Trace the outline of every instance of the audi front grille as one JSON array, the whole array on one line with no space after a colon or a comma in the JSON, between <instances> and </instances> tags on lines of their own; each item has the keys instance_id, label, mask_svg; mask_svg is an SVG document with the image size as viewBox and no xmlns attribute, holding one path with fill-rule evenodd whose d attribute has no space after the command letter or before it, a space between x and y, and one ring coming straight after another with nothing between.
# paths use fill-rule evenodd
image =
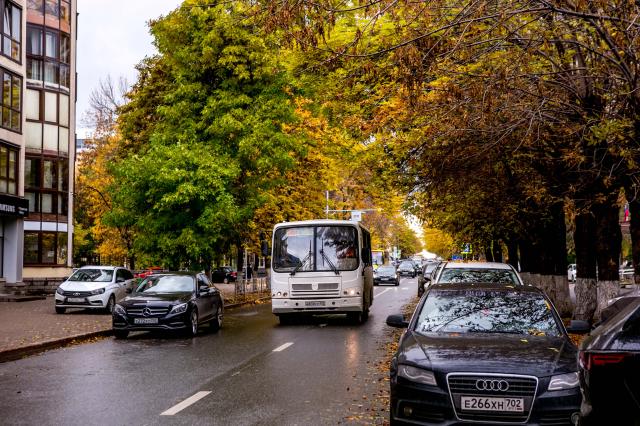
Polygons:
<instances>
[{"instance_id":1,"label":"audi front grille","mask_svg":"<svg viewBox=\"0 0 640 426\"><path fill-rule=\"evenodd\" d=\"M455 414L459 420L466 421L503 423L526 423L529 418L538 386L538 379L534 376L497 374L448 373L447 378L447 383ZM482 397L515 398L523 398L524 412L480 411L461 411L461 396Z\"/></svg>"}]
</instances>

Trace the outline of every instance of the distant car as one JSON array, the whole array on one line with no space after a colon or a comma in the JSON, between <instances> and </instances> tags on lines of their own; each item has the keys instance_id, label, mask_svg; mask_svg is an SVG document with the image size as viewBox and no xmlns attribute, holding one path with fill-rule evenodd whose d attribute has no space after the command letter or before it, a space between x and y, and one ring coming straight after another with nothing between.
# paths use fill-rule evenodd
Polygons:
<instances>
[{"instance_id":1,"label":"distant car","mask_svg":"<svg viewBox=\"0 0 640 426\"><path fill-rule=\"evenodd\" d=\"M433 283L437 284L446 283L461 283L484 282L518 285L524 285L523 281L515 269L510 264L495 262L444 262L434 278Z\"/></svg>"},{"instance_id":2,"label":"distant car","mask_svg":"<svg viewBox=\"0 0 640 426\"><path fill-rule=\"evenodd\" d=\"M223 266L212 270L212 281L215 283L222 283L226 284L231 282L235 282L237 279L237 272L233 270L230 266Z\"/></svg>"},{"instance_id":3,"label":"distant car","mask_svg":"<svg viewBox=\"0 0 640 426\"><path fill-rule=\"evenodd\" d=\"M568 336L561 320L548 298L539 290L531 286L506 286L495 283L460 283L459 285L437 284L430 286L419 303L410 321L406 322L401 314L387 317L387 325L406 329L390 365L390 425L453 425L473 423L498 424L573 425L578 420L581 398L577 369L577 349Z\"/></svg>"},{"instance_id":4,"label":"distant car","mask_svg":"<svg viewBox=\"0 0 640 426\"><path fill-rule=\"evenodd\" d=\"M636 425L640 423L640 296L619 298L603 312L604 321L581 342L579 356L580 380L583 396L581 412L581 425Z\"/></svg>"},{"instance_id":5,"label":"distant car","mask_svg":"<svg viewBox=\"0 0 640 426\"><path fill-rule=\"evenodd\" d=\"M410 260L403 260L399 265L397 271L399 276L405 276L403 275L414 277L416 276L415 264Z\"/></svg>"},{"instance_id":6,"label":"distant car","mask_svg":"<svg viewBox=\"0 0 640 426\"><path fill-rule=\"evenodd\" d=\"M391 284L397 286L399 285L399 277L395 267L392 265L382 265L377 268L374 272L374 285L387 284Z\"/></svg>"},{"instance_id":7,"label":"distant car","mask_svg":"<svg viewBox=\"0 0 640 426\"><path fill-rule=\"evenodd\" d=\"M577 271L576 264L569 264L568 266L567 273L567 277L570 282L575 282L576 280L576 275Z\"/></svg>"},{"instance_id":8,"label":"distant car","mask_svg":"<svg viewBox=\"0 0 640 426\"><path fill-rule=\"evenodd\" d=\"M65 313L67 308L101 309L108 313L112 312L116 303L125 297L127 288L134 278L132 273L126 268L111 266L83 266L77 270L56 289L55 300L55 311L59 314Z\"/></svg>"},{"instance_id":9,"label":"distant car","mask_svg":"<svg viewBox=\"0 0 640 426\"><path fill-rule=\"evenodd\" d=\"M431 281L432 275L439 265L440 262L426 262L423 267L421 276L418 279L418 296L422 296L424 289L425 285Z\"/></svg>"},{"instance_id":10,"label":"distant car","mask_svg":"<svg viewBox=\"0 0 640 426\"><path fill-rule=\"evenodd\" d=\"M186 332L190 336L195 336L201 324L209 324L211 331L218 331L222 325L224 305L221 294L209 281L204 273L167 273L151 275L142 282L134 292L115 306L112 317L112 325L115 338L126 338L130 331L141 330L161 330Z\"/></svg>"}]
</instances>

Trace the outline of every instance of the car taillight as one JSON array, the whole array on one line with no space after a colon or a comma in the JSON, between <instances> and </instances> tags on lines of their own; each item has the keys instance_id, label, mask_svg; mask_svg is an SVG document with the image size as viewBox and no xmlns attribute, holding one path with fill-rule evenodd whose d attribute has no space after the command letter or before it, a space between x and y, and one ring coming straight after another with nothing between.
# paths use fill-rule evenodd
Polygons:
<instances>
[{"instance_id":1,"label":"car taillight","mask_svg":"<svg viewBox=\"0 0 640 426\"><path fill-rule=\"evenodd\" d=\"M237 277L237 272L234 271L230 273L231 276L236 277Z\"/></svg>"},{"instance_id":2,"label":"car taillight","mask_svg":"<svg viewBox=\"0 0 640 426\"><path fill-rule=\"evenodd\" d=\"M621 363L629 355L625 353L586 353L581 351L579 354L579 360L580 364L584 369L589 370L595 366L601 366Z\"/></svg>"}]
</instances>

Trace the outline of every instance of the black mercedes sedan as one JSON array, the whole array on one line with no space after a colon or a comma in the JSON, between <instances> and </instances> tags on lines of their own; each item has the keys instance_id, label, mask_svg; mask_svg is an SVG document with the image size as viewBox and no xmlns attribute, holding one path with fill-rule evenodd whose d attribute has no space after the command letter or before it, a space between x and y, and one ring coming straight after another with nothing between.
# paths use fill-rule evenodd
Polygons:
<instances>
[{"instance_id":1,"label":"black mercedes sedan","mask_svg":"<svg viewBox=\"0 0 640 426\"><path fill-rule=\"evenodd\" d=\"M142 281L132 294L128 296L115 306L112 317L112 325L115 338L126 338L131 330L173 330L182 331L191 336L195 336L201 324L208 324L213 332L221 329L223 314L223 300L221 294L209 281L206 275L202 273L168 273L150 275Z\"/></svg>"},{"instance_id":2,"label":"black mercedes sedan","mask_svg":"<svg viewBox=\"0 0 640 426\"><path fill-rule=\"evenodd\" d=\"M607 309L611 315L602 322L580 345L579 361L581 386L583 393L582 413L582 425L640 425L640 296L619 299Z\"/></svg>"},{"instance_id":3,"label":"black mercedes sedan","mask_svg":"<svg viewBox=\"0 0 640 426\"><path fill-rule=\"evenodd\" d=\"M577 348L572 344L554 307L542 292L532 287L509 286L487 283L462 283L454 286L435 284L427 288L409 323L400 314L387 317L387 325L406 328L390 366L390 424L437 425L457 425L461 423L561 425L573 425L578 421L581 399L577 369Z\"/></svg>"}]
</instances>

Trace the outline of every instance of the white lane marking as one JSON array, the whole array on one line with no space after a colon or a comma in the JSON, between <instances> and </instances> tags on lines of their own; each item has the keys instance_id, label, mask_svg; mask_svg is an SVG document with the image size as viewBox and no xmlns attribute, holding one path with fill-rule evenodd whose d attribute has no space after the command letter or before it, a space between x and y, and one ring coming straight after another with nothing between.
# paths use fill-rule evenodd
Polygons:
<instances>
[{"instance_id":1,"label":"white lane marking","mask_svg":"<svg viewBox=\"0 0 640 426\"><path fill-rule=\"evenodd\" d=\"M400 289L404 290L408 290L410 288L406 287L403 287Z\"/></svg>"},{"instance_id":2,"label":"white lane marking","mask_svg":"<svg viewBox=\"0 0 640 426\"><path fill-rule=\"evenodd\" d=\"M206 396L212 392L210 391L200 391L183 401L179 403L167 410L160 414L163 416L172 416L193 404Z\"/></svg>"},{"instance_id":3,"label":"white lane marking","mask_svg":"<svg viewBox=\"0 0 640 426\"><path fill-rule=\"evenodd\" d=\"M386 292L391 290L393 288L388 288L374 295L374 297L378 297L385 293Z\"/></svg>"},{"instance_id":4,"label":"white lane marking","mask_svg":"<svg viewBox=\"0 0 640 426\"><path fill-rule=\"evenodd\" d=\"M288 342L274 349L273 352L280 352L284 350L293 345L293 342Z\"/></svg>"}]
</instances>

